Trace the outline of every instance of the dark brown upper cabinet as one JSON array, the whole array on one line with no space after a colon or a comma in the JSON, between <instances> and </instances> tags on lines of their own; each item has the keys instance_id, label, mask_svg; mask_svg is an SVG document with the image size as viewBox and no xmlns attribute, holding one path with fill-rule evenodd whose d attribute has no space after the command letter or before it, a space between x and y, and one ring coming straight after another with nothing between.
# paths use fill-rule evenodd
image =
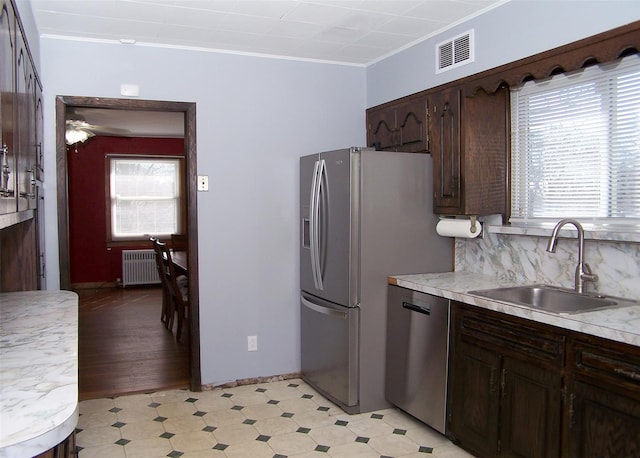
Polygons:
<instances>
[{"instance_id":1,"label":"dark brown upper cabinet","mask_svg":"<svg viewBox=\"0 0 640 458\"><path fill-rule=\"evenodd\" d=\"M367 110L367 146L384 151L417 152L428 152L428 122L427 117L428 111L427 104L428 100L426 96L414 96L402 99L390 104L386 104Z\"/></svg>"},{"instance_id":2,"label":"dark brown upper cabinet","mask_svg":"<svg viewBox=\"0 0 640 458\"><path fill-rule=\"evenodd\" d=\"M505 213L507 198L508 130L509 91L504 87L491 94L480 91L471 97L466 97L460 87L452 87L430 94L431 117L431 152L433 160L433 191L434 213L446 215L484 215Z\"/></svg>"}]
</instances>

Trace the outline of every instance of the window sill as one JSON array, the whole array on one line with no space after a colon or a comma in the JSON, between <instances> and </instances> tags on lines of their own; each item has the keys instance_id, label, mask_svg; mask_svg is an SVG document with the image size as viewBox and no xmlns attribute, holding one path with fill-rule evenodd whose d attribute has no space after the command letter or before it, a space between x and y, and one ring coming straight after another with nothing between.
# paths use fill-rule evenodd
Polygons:
<instances>
[{"instance_id":1,"label":"window sill","mask_svg":"<svg viewBox=\"0 0 640 458\"><path fill-rule=\"evenodd\" d=\"M640 231L634 231L628 228L623 228L604 230L590 230L585 227L584 234L586 240L612 241L617 242L640 243ZM507 225L493 224L489 223L485 225L485 229L490 233L510 235L516 235L550 237L553 229L553 225L536 227L532 226L524 226L511 224ZM576 230L572 225L568 225L561 228L560 235L563 236L576 237Z\"/></svg>"}]
</instances>

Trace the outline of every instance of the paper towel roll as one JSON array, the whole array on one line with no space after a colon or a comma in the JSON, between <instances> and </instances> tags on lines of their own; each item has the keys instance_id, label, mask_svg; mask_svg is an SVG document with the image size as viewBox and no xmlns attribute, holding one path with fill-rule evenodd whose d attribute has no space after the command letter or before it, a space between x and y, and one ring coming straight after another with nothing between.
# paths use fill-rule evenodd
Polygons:
<instances>
[{"instance_id":1,"label":"paper towel roll","mask_svg":"<svg viewBox=\"0 0 640 458\"><path fill-rule=\"evenodd\" d=\"M475 232L471 231L472 224L470 220L466 219L455 219L451 218L449 219L442 219L437 223L436 230L440 236L468 238L475 238L480 234L482 227L480 222L476 221L475 228Z\"/></svg>"}]
</instances>

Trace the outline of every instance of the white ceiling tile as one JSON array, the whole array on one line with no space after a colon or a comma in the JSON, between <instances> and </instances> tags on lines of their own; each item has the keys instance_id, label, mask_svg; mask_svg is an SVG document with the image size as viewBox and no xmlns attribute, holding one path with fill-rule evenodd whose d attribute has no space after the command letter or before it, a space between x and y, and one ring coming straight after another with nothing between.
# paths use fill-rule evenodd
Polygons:
<instances>
[{"instance_id":1,"label":"white ceiling tile","mask_svg":"<svg viewBox=\"0 0 640 458\"><path fill-rule=\"evenodd\" d=\"M347 13L346 9L339 7L334 7L323 4L299 3L282 18L287 21L294 21L314 24L329 25L334 23L344 17Z\"/></svg>"},{"instance_id":2,"label":"white ceiling tile","mask_svg":"<svg viewBox=\"0 0 640 458\"><path fill-rule=\"evenodd\" d=\"M240 14L228 14L221 25L224 29L257 34L267 34L274 26L278 22L277 20L263 17L239 15Z\"/></svg>"},{"instance_id":3,"label":"white ceiling tile","mask_svg":"<svg viewBox=\"0 0 640 458\"><path fill-rule=\"evenodd\" d=\"M195 46L220 50L262 53L300 58L330 60L358 64L366 64L418 40L431 35L463 19L508 0L29 0L39 33L90 39L105 39L116 40L127 38L163 45Z\"/></svg>"},{"instance_id":4,"label":"white ceiling tile","mask_svg":"<svg viewBox=\"0 0 640 458\"><path fill-rule=\"evenodd\" d=\"M272 29L269 32L270 35L295 38L310 38L320 33L323 29L323 27L318 25L295 22L290 22L276 21L273 25Z\"/></svg>"},{"instance_id":5,"label":"white ceiling tile","mask_svg":"<svg viewBox=\"0 0 640 458\"><path fill-rule=\"evenodd\" d=\"M454 22L462 18L472 15L478 11L485 8L486 4L479 1L466 3L452 0L432 0L427 2L423 2L412 9L407 14L413 17L427 19L442 22Z\"/></svg>"},{"instance_id":6,"label":"white ceiling tile","mask_svg":"<svg viewBox=\"0 0 640 458\"><path fill-rule=\"evenodd\" d=\"M420 0L384 0L372 1L370 0L361 2L359 9L366 11L370 11L389 14L392 15L405 15L407 12L425 2Z\"/></svg>"},{"instance_id":7,"label":"white ceiling tile","mask_svg":"<svg viewBox=\"0 0 640 458\"><path fill-rule=\"evenodd\" d=\"M351 43L361 38L368 33L367 31L358 29L338 27L324 28L320 33L313 37L321 41L344 43Z\"/></svg>"},{"instance_id":8,"label":"white ceiling tile","mask_svg":"<svg viewBox=\"0 0 640 458\"><path fill-rule=\"evenodd\" d=\"M356 45L381 49L385 49L389 51L400 48L407 43L407 37L403 35L375 31L369 33L354 43Z\"/></svg>"},{"instance_id":9,"label":"white ceiling tile","mask_svg":"<svg viewBox=\"0 0 640 458\"><path fill-rule=\"evenodd\" d=\"M236 3L235 11L238 13L276 19L280 19L281 18L296 6L296 1L289 0L285 1L279 0L243 0Z\"/></svg>"},{"instance_id":10,"label":"white ceiling tile","mask_svg":"<svg viewBox=\"0 0 640 458\"><path fill-rule=\"evenodd\" d=\"M384 32L402 34L412 38L407 41L412 41L423 36L427 36L432 33L443 27L446 23L427 20L425 19L418 19L406 17L399 17L380 27L379 31Z\"/></svg>"}]
</instances>

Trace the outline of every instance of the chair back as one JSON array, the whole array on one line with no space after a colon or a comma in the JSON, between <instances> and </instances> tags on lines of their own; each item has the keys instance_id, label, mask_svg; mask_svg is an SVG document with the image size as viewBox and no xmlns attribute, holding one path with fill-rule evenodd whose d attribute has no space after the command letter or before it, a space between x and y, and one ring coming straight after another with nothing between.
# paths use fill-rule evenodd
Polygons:
<instances>
[{"instance_id":1,"label":"chair back","mask_svg":"<svg viewBox=\"0 0 640 458\"><path fill-rule=\"evenodd\" d=\"M176 275L176 270L172 258L171 252L165 242L158 245L160 253L160 258L163 265L163 275L165 276L170 296L178 318L177 323L176 337L180 340L184 319L187 312L189 303L188 298L188 280L186 276L182 275Z\"/></svg>"},{"instance_id":2,"label":"chair back","mask_svg":"<svg viewBox=\"0 0 640 458\"><path fill-rule=\"evenodd\" d=\"M173 325L174 309L171 297L170 287L166 273L163 260L162 248L165 244L156 238L151 236L150 240L154 250L156 266L161 283L163 292L162 302L161 323L162 321L167 329L171 329Z\"/></svg>"}]
</instances>

